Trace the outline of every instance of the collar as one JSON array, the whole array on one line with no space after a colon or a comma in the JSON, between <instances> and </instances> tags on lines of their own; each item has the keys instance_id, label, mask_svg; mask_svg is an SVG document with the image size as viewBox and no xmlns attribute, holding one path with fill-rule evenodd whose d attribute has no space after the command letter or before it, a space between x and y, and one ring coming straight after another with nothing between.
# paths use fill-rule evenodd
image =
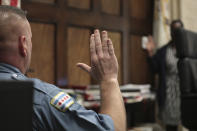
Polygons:
<instances>
[{"instance_id":1,"label":"collar","mask_svg":"<svg viewBox=\"0 0 197 131\"><path fill-rule=\"evenodd\" d=\"M0 72L11 73L21 73L22 74L19 69L11 65L4 63L0 63Z\"/></svg>"}]
</instances>

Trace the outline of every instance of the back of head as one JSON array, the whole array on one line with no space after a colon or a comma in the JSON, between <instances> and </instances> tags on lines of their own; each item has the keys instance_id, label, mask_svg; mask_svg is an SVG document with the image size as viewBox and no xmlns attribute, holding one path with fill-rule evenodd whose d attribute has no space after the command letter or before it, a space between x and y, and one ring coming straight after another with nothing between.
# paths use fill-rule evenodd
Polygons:
<instances>
[{"instance_id":1,"label":"back of head","mask_svg":"<svg viewBox=\"0 0 197 131\"><path fill-rule=\"evenodd\" d=\"M172 29L176 23L177 25L177 22L182 29L184 26L183 22L181 20L177 19L178 20L174 20L172 21L170 26L171 26Z\"/></svg>"},{"instance_id":2,"label":"back of head","mask_svg":"<svg viewBox=\"0 0 197 131\"><path fill-rule=\"evenodd\" d=\"M23 25L23 23L26 19L26 13L20 9L15 7L8 6L2 5L4 6L0 6L0 52L1 52L0 54L5 53L9 50L15 51L14 50L14 45L16 41L17 43L18 36L22 34L21 28Z\"/></svg>"},{"instance_id":3,"label":"back of head","mask_svg":"<svg viewBox=\"0 0 197 131\"><path fill-rule=\"evenodd\" d=\"M179 28L183 28L184 26L182 21L178 19L177 20L173 20L170 25L171 35L173 41L174 39L174 34L175 30Z\"/></svg>"},{"instance_id":4,"label":"back of head","mask_svg":"<svg viewBox=\"0 0 197 131\"><path fill-rule=\"evenodd\" d=\"M1 5L0 7L0 11L2 14L5 13L3 14L12 13L19 16L20 17L26 19L26 12L22 10L19 8L14 7L5 5Z\"/></svg>"},{"instance_id":5,"label":"back of head","mask_svg":"<svg viewBox=\"0 0 197 131\"><path fill-rule=\"evenodd\" d=\"M31 29L28 21L26 18L26 13L22 10L18 8L9 6L0 6L0 62L6 63L14 66L18 68L23 73L25 73L28 68L30 64L31 58L31 49L32 47L31 42L31 38L32 34L31 33Z\"/></svg>"}]
</instances>

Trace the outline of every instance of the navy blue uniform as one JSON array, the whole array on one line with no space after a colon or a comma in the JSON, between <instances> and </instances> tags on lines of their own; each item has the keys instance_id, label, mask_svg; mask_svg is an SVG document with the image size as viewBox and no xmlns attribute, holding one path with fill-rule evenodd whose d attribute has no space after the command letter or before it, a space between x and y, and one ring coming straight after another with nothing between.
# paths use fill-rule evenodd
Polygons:
<instances>
[{"instance_id":1,"label":"navy blue uniform","mask_svg":"<svg viewBox=\"0 0 197 131\"><path fill-rule=\"evenodd\" d=\"M76 101L67 94L63 93L61 89L51 84L46 83L38 79L35 79L29 78L25 76L16 68L10 65L2 63L0 63L0 80L32 80L34 83L34 88L33 111L33 130L38 131L60 131L64 130L69 131L103 131L107 130L111 131L115 129L114 128L113 122L110 116L102 114L98 114L95 112L91 110L87 110L76 102Z\"/></svg>"}]
</instances>

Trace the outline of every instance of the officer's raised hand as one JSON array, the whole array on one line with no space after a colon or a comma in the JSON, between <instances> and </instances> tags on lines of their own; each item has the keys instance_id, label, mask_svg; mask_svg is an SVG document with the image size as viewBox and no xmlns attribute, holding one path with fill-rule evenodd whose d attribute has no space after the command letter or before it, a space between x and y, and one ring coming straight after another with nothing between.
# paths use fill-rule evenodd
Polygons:
<instances>
[{"instance_id":1,"label":"officer's raised hand","mask_svg":"<svg viewBox=\"0 0 197 131\"><path fill-rule=\"evenodd\" d=\"M98 30L95 30L94 34L91 35L90 40L90 45L91 63L91 67L87 65L82 63L78 63L78 66L82 68L82 69L86 71L94 78L100 83L100 82L112 80L117 80L118 74L118 64L116 56L115 56L112 42L108 37L108 35L106 31L103 31L102 34L102 41L101 43L100 34Z\"/></svg>"},{"instance_id":2,"label":"officer's raised hand","mask_svg":"<svg viewBox=\"0 0 197 131\"><path fill-rule=\"evenodd\" d=\"M118 64L117 59L114 53L114 50L112 42L108 37L107 31L103 31L101 36L102 40L101 41L99 30L95 30L93 35L91 35L90 40L90 46L91 62L91 66L89 66L83 63L79 63L76 65L90 74L90 75L98 81L101 87L101 104L100 113L107 114L113 119L115 128L116 131L124 131L126 128L126 120L125 109L124 105L117 78L118 76Z\"/></svg>"}]
</instances>

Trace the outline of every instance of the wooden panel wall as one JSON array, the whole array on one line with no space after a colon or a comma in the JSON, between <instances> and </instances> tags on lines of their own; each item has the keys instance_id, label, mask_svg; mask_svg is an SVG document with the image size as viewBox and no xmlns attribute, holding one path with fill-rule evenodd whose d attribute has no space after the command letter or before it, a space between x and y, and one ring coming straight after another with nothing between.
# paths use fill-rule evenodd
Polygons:
<instances>
[{"instance_id":1,"label":"wooden panel wall","mask_svg":"<svg viewBox=\"0 0 197 131\"><path fill-rule=\"evenodd\" d=\"M68 43L67 47L68 55L67 59L68 65L68 84L71 85L87 85L91 84L91 80L90 75L86 72L82 71L80 68L76 67L76 63L81 62L90 65L90 61L89 46L89 42L90 30L82 28L70 27L68 29L68 39L67 43Z\"/></svg>"},{"instance_id":2,"label":"wooden panel wall","mask_svg":"<svg viewBox=\"0 0 197 131\"><path fill-rule=\"evenodd\" d=\"M149 64L147 62L147 53L143 48L142 50L141 43L141 36L139 35L132 35L130 36L131 40L131 43L130 50L134 52L130 52L130 57L131 55L130 60L131 64L130 68L131 76L130 78L133 84L134 83L141 84L150 83L151 78Z\"/></svg>"},{"instance_id":3,"label":"wooden panel wall","mask_svg":"<svg viewBox=\"0 0 197 131\"><path fill-rule=\"evenodd\" d=\"M129 77L129 81L132 83L138 84L151 83L152 79L152 76L150 70L149 65L147 61L147 52L141 48L141 40L142 36L152 34L152 27L153 7L153 0L129 0L129 8L130 16L129 14L130 19L131 29L130 34L129 49L129 53L128 53L130 57L129 58L129 73L130 73Z\"/></svg>"},{"instance_id":4,"label":"wooden panel wall","mask_svg":"<svg viewBox=\"0 0 197 131\"><path fill-rule=\"evenodd\" d=\"M40 79L50 83L54 83L55 79L55 70L54 72L55 66L55 26L52 24L43 24L39 23L31 22L32 34L32 61L30 67L30 68L32 72L28 73L28 76L32 77L36 77Z\"/></svg>"},{"instance_id":5,"label":"wooden panel wall","mask_svg":"<svg viewBox=\"0 0 197 131\"><path fill-rule=\"evenodd\" d=\"M151 0L136 0L138 1L134 0L130 0L130 5L131 7L129 8L130 16L134 18L141 19L150 18L150 17L152 14L152 5Z\"/></svg>"},{"instance_id":6,"label":"wooden panel wall","mask_svg":"<svg viewBox=\"0 0 197 131\"><path fill-rule=\"evenodd\" d=\"M153 0L22 0L22 8L28 11L28 17L30 21L35 22L34 28L41 26L47 27L47 32L40 31L40 33L34 33L35 40L32 41L38 43L52 41L53 49L51 45L45 52L52 52L48 61L52 62L49 68L53 74L44 73L44 76L34 73L35 77L51 77L48 81L52 81L59 86L63 88L70 84L79 85L95 84L88 75L81 72L75 65L78 62L82 62L89 63L89 35L96 28L109 31L110 36L114 44L116 55L118 59L120 69L119 80L121 84L134 83L146 83L148 80L148 69L147 64L145 61L146 54L140 49L140 40L141 36L149 34L152 32L152 14ZM41 63L42 67L48 66L46 61L44 64L40 59L37 63ZM43 52L35 51L38 57L43 55ZM52 35L48 32L53 32ZM48 40L41 40L47 38ZM33 58L33 62L35 58Z\"/></svg>"},{"instance_id":7,"label":"wooden panel wall","mask_svg":"<svg viewBox=\"0 0 197 131\"><path fill-rule=\"evenodd\" d=\"M38 2L43 3L47 3L54 4L55 2L55 0L28 0L26 1Z\"/></svg>"},{"instance_id":8,"label":"wooden panel wall","mask_svg":"<svg viewBox=\"0 0 197 131\"><path fill-rule=\"evenodd\" d=\"M129 10L130 22L132 30L131 31L136 34L136 33L145 34L152 33L152 26L153 10L153 4L154 4L153 0L129 0Z\"/></svg>"},{"instance_id":9,"label":"wooden panel wall","mask_svg":"<svg viewBox=\"0 0 197 131\"><path fill-rule=\"evenodd\" d=\"M80 9L87 9L85 10L90 9L90 6L91 0L68 0L68 6L71 7L77 8Z\"/></svg>"},{"instance_id":10,"label":"wooden panel wall","mask_svg":"<svg viewBox=\"0 0 197 131\"><path fill-rule=\"evenodd\" d=\"M105 13L113 15L120 15L121 12L120 11L121 3L120 5L120 0L101 0L101 3L102 11Z\"/></svg>"}]
</instances>

